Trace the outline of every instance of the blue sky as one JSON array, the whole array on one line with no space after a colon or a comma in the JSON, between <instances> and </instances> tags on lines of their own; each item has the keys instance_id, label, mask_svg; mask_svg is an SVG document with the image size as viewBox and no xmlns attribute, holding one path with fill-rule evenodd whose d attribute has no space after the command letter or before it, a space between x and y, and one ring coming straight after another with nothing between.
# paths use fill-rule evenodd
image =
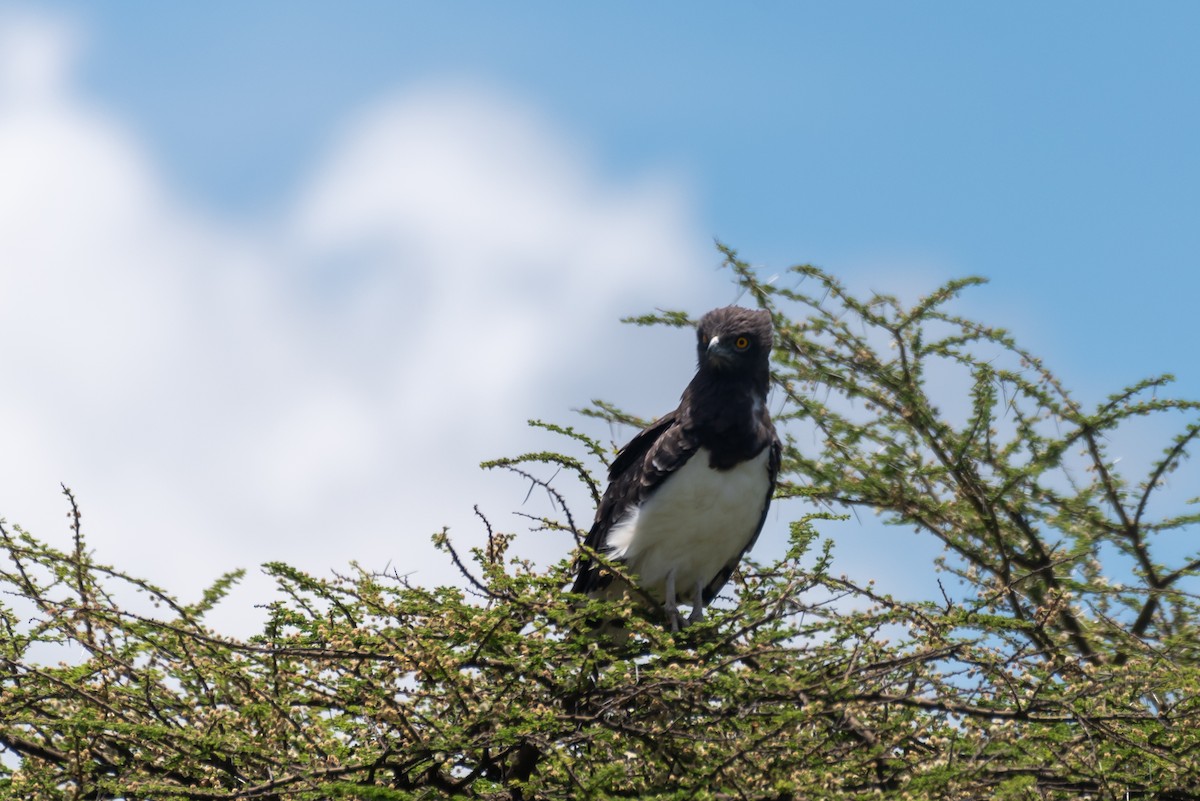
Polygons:
<instances>
[{"instance_id":1,"label":"blue sky","mask_svg":"<svg viewBox=\"0 0 1200 801\"><path fill-rule=\"evenodd\" d=\"M1200 284L1200 7L1193 4L732 3L204 3L55 3L0 6L6 94L0 94L0 161L25 177L0 190L0 226L35 237L7 252L5 339L35 329L37 346L0 364L25 389L5 402L11 443L0 514L38 530L58 525L57 480L80 490L103 555L196 587L224 568L290 556L309 567L398 559L397 537L418 569L441 577L423 549L427 532L444 523L471 532L470 504L482 501L500 519L522 500L524 488L471 470L479 459L545 444L522 427L534 415L570 422L570 410L599 395L652 416L673 404L691 369L689 340L664 332L629 332L616 318L662 305L699 311L734 300L710 244L716 236L770 273L797 262L816 262L856 287L914 296L948 278L977 273L992 281L963 300L964 312L1012 330L1091 401L1152 372L1177 373L1179 394L1200 398L1193 315ZM444 336L434 320L457 309L478 325ZM487 395L491 412L479 415L459 399ZM849 566L886 571L860 553Z\"/></svg>"},{"instance_id":2,"label":"blue sky","mask_svg":"<svg viewBox=\"0 0 1200 801\"><path fill-rule=\"evenodd\" d=\"M326 3L215 3L203 5L114 3L65 6L81 13L93 35L83 85L135 124L171 176L187 193L216 209L266 214L279 207L346 117L381 96L436 81L470 83L527 104L579 144L605 177L664 173L686 185L698 230L738 246L753 260L775 267L808 260L842 273L880 272L879 287L888 289L888 262L923 263L936 278L970 273L993 279L986 298L1073 322L1062 357L1092 373L1137 360L1144 369L1187 372L1167 343L1189 339L1188 303L1196 286L1200 198L1200 56L1194 47L1200 11L1188 3L1129 4L773 3L604 4L360 3L335 11ZM1139 307L1155 308L1153 331L1138 332Z\"/></svg>"}]
</instances>

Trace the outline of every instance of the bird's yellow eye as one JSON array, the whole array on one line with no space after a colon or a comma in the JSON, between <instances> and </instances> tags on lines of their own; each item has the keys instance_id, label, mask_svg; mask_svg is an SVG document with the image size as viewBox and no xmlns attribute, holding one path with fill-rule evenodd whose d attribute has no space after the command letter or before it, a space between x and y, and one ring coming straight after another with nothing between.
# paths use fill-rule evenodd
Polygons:
<instances>
[{"instance_id":1,"label":"bird's yellow eye","mask_svg":"<svg viewBox=\"0 0 1200 801\"><path fill-rule=\"evenodd\" d=\"M743 336L739 336L735 341L735 348L740 351L747 349L750 345L750 341L748 337Z\"/></svg>"}]
</instances>

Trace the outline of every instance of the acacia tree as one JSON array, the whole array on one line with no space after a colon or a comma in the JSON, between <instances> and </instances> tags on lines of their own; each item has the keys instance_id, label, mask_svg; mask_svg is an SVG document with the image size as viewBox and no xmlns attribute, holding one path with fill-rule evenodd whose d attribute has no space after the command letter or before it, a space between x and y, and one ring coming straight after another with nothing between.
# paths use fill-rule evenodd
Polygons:
<instances>
[{"instance_id":1,"label":"acacia tree","mask_svg":"<svg viewBox=\"0 0 1200 801\"><path fill-rule=\"evenodd\" d=\"M95 559L85 543L75 498L65 489L73 523L71 546L62 549L15 526L0 526L6 606L0 612L0 797L27 799L401 799L470 798L501 799L1124 798L1200 799L1200 680L1194 587L1200 556L1162 547L1198 529L1196 513L1154 515L1156 495L1200 434L1200 423L1187 422L1143 477L1123 475L1107 453L1109 437L1137 417L1196 412L1200 404L1157 397L1169 376L1142 381L1088 411L1005 333L947 311L970 280L951 282L908 308L891 297L854 298L831 276L811 266L794 267L784 281L767 284L727 249L725 261L750 298L772 313L778 334L773 377L787 449L778 496L809 498L827 513L865 506L946 546L940 566L968 589L960 602L892 598L831 571L837 555L804 515L791 525L791 547L778 562L744 565L728 603L677 635L621 602L590 601L567 594L571 559L541 570L512 552L513 535L484 523L481 544L464 553L443 532L434 539L463 573L462 587L421 587L398 575L362 571L315 578L279 562L264 566L279 589L263 633L244 641L212 631L205 618L241 575L231 572L193 604ZM537 423L563 437L561 451L532 453L487 464L519 472L560 502L536 527L582 537L558 482L578 479L596 499L609 448L571 427ZM629 640L617 644L595 636L588 621L607 616L626 618ZM82 658L57 666L36 659L48 644L72 644ZM131 588L152 600L157 612L144 615L116 602ZM613 422L640 422L610 405L598 402L585 412ZM641 324L688 325L687 315L671 312L636 319Z\"/></svg>"}]
</instances>

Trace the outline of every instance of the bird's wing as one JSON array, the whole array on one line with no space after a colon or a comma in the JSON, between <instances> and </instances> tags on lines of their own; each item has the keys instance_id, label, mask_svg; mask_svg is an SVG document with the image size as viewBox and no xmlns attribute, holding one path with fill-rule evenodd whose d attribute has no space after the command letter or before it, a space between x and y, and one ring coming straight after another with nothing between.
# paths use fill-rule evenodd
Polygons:
<instances>
[{"instance_id":1,"label":"bird's wing","mask_svg":"<svg viewBox=\"0 0 1200 801\"><path fill-rule=\"evenodd\" d=\"M703 601L705 605L712 601L724 586L744 556L754 545L764 525L776 484L782 457L782 445L777 435L772 431L771 442L766 446L771 449L768 458L769 484L763 503L761 515L756 529L742 550L725 564L704 589L703 594Z\"/></svg>"},{"instance_id":2,"label":"bird's wing","mask_svg":"<svg viewBox=\"0 0 1200 801\"><path fill-rule=\"evenodd\" d=\"M610 530L625 516L630 508L641 504L661 483L665 478L685 463L698 448L698 443L680 423L680 413L678 409L656 421L638 434L618 452L609 470L609 485L598 507L595 521L584 542L585 546L597 552L604 552ZM577 577L571 591L585 593L602 589L610 583L612 576L586 554L581 555Z\"/></svg>"}]
</instances>

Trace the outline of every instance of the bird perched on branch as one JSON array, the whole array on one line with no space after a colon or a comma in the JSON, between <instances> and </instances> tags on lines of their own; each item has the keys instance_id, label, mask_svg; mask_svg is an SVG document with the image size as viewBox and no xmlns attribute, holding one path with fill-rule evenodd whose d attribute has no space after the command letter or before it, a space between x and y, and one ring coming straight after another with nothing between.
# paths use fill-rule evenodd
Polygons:
<instances>
[{"instance_id":1,"label":"bird perched on branch","mask_svg":"<svg viewBox=\"0 0 1200 801\"><path fill-rule=\"evenodd\" d=\"M698 371L683 393L679 406L644 429L619 451L609 470L609 483L585 543L572 591L610 599L629 592L629 586L590 553L624 565L643 595L662 605L672 630L703 618L704 610L729 579L744 553L754 545L765 519L781 462L781 446L768 412L769 359L774 339L769 312L730 306L705 313L697 326ZM692 606L686 622L679 610L680 602Z\"/></svg>"}]
</instances>

